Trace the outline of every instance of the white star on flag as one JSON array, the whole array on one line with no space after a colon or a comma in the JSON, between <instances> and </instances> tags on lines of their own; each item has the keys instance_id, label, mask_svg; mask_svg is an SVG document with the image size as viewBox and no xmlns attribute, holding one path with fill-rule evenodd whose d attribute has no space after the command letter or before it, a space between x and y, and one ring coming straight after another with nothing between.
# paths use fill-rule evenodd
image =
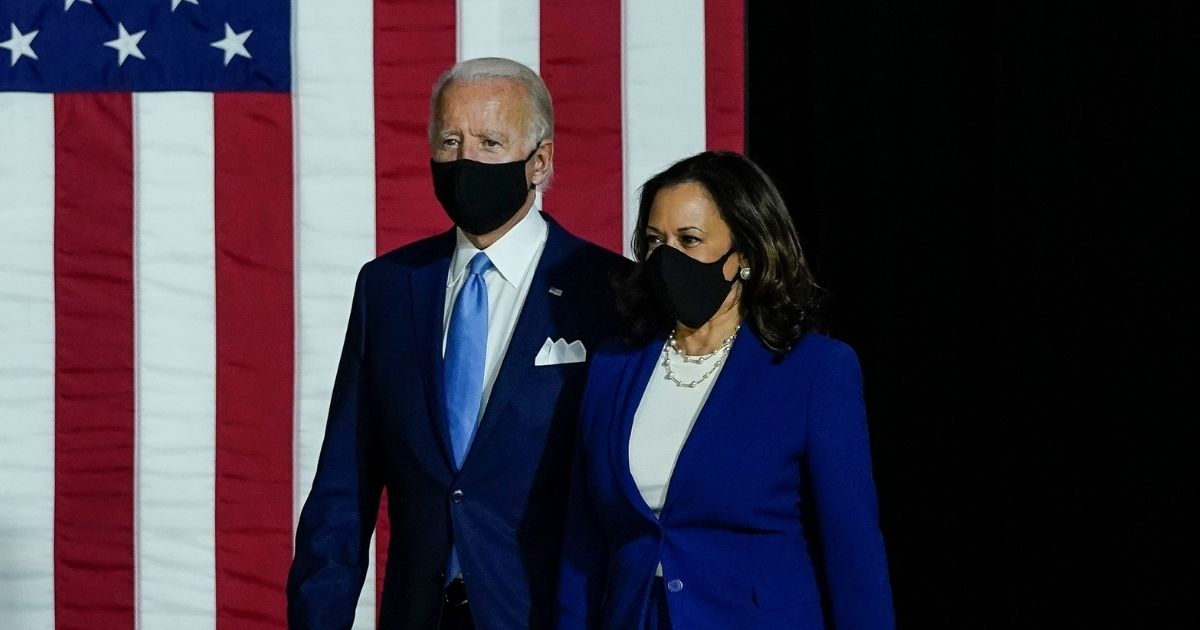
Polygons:
<instances>
[{"instance_id":1,"label":"white star on flag","mask_svg":"<svg viewBox=\"0 0 1200 630\"><path fill-rule=\"evenodd\" d=\"M146 32L145 30L132 34L128 33L123 23L118 22L119 29L118 38L104 43L105 46L110 47L118 51L119 58L118 65L121 66L130 55L142 60L146 59L140 50L138 44Z\"/></svg>"},{"instance_id":2,"label":"white star on flag","mask_svg":"<svg viewBox=\"0 0 1200 630\"><path fill-rule=\"evenodd\" d=\"M76 1L88 4L93 4L93 0L65 0L64 11L68 11L73 5Z\"/></svg>"},{"instance_id":3,"label":"white star on flag","mask_svg":"<svg viewBox=\"0 0 1200 630\"><path fill-rule=\"evenodd\" d=\"M11 25L11 37L8 41L0 42L0 47L9 49L11 54L10 67L15 65L23 55L35 60L39 59L31 47L31 43L38 33L38 30L34 30L26 34L22 34L13 22Z\"/></svg>"},{"instance_id":4,"label":"white star on flag","mask_svg":"<svg viewBox=\"0 0 1200 630\"><path fill-rule=\"evenodd\" d=\"M225 27L225 37L209 45L223 50L225 54L223 63L227 66L235 55L241 56L247 58L253 58L244 45L246 41L254 30L248 30L241 33L235 33L230 25L226 22Z\"/></svg>"},{"instance_id":5,"label":"white star on flag","mask_svg":"<svg viewBox=\"0 0 1200 630\"><path fill-rule=\"evenodd\" d=\"M172 0L172 4L171 9L173 13L181 3L185 1L193 5L198 5L198 0Z\"/></svg>"}]
</instances>

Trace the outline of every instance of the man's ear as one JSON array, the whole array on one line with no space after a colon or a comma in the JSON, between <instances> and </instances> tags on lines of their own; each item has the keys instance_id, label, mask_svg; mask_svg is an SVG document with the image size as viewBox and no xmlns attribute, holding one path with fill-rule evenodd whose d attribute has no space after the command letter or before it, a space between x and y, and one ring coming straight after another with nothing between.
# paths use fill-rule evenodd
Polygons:
<instances>
[{"instance_id":1,"label":"man's ear","mask_svg":"<svg viewBox=\"0 0 1200 630\"><path fill-rule=\"evenodd\" d=\"M546 179L550 171L554 153L554 143L552 138L543 140L535 152L530 162L532 167L531 182L536 186L541 185Z\"/></svg>"}]
</instances>

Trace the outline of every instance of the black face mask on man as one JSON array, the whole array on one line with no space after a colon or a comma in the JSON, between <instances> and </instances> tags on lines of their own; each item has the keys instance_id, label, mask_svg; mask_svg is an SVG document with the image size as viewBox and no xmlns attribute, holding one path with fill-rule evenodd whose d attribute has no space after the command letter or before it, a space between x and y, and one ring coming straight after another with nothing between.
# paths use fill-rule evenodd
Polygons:
<instances>
[{"instance_id":1,"label":"black face mask on man","mask_svg":"<svg viewBox=\"0 0 1200 630\"><path fill-rule=\"evenodd\" d=\"M715 315L725 300L731 286L739 278L736 274L732 280L725 280L723 269L724 263L733 253L733 248L716 261L709 263L701 262L674 248L666 245L658 245L645 260L645 270L660 301L674 319L688 328L699 328Z\"/></svg>"},{"instance_id":2,"label":"black face mask on man","mask_svg":"<svg viewBox=\"0 0 1200 630\"><path fill-rule=\"evenodd\" d=\"M526 184L525 166L537 151L537 147L523 160L494 164L465 159L442 162L431 160L431 168L435 195L452 221L465 232L474 235L480 235L492 232L510 220L526 201L528 193L534 186Z\"/></svg>"}]
</instances>

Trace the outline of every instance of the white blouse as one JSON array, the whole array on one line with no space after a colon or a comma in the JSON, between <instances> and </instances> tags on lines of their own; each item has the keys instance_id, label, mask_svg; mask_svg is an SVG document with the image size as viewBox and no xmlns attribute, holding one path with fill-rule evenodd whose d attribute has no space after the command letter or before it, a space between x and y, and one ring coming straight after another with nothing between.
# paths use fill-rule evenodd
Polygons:
<instances>
[{"instance_id":1,"label":"white blouse","mask_svg":"<svg viewBox=\"0 0 1200 630\"><path fill-rule=\"evenodd\" d=\"M721 350L698 363L686 362L678 352L670 348L668 341L661 354L635 414L629 445L630 471L641 495L656 516L660 514L667 496L669 482L683 446L713 386L724 366L726 352ZM683 387L668 379L664 359L669 352L671 371L678 381L686 383L694 382L720 362L712 374L693 387Z\"/></svg>"}]
</instances>

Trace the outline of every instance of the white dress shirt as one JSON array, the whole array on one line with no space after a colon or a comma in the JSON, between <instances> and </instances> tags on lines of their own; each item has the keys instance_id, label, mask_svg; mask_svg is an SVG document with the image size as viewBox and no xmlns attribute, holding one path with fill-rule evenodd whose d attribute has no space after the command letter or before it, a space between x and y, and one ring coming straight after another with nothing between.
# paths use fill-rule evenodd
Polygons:
<instances>
[{"instance_id":1,"label":"white dress shirt","mask_svg":"<svg viewBox=\"0 0 1200 630\"><path fill-rule=\"evenodd\" d=\"M535 198L534 204L525 217L499 239L484 250L493 265L484 275L488 298L488 331L482 399L480 415L486 407L490 394L529 289L533 275L547 240L548 226L540 211L539 198ZM443 328L443 357L445 353L447 332L454 303L463 285L470 260L480 251L466 237L461 229L457 229L456 247L448 271Z\"/></svg>"}]
</instances>

